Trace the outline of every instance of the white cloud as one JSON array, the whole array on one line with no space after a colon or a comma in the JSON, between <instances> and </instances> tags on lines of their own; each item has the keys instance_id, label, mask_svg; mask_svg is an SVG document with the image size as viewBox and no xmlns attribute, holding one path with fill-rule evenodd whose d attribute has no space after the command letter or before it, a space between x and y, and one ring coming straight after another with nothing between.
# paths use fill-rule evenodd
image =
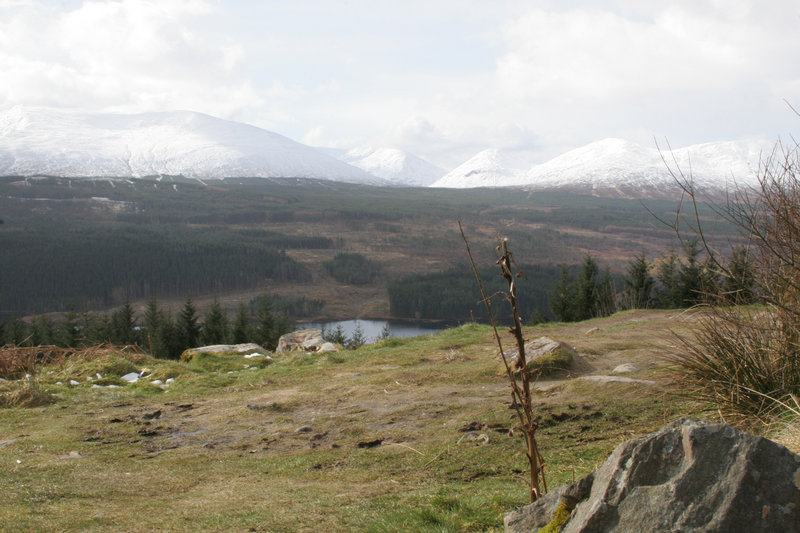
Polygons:
<instances>
[{"instance_id":1,"label":"white cloud","mask_svg":"<svg viewBox=\"0 0 800 533\"><path fill-rule=\"evenodd\" d=\"M193 17L212 15L212 5L198 0L172 1L123 0L118 2L86 2L71 11L60 11L40 3L28 3L23 11L12 11L4 23L0 22L0 33L7 36L0 41L0 62L3 66L4 82L0 87L0 106L22 103L127 111L185 108L226 116L248 107L259 105L260 99L251 83L237 72L245 57L245 51L234 42L209 43L185 22Z\"/></svg>"},{"instance_id":2,"label":"white cloud","mask_svg":"<svg viewBox=\"0 0 800 533\"><path fill-rule=\"evenodd\" d=\"M657 3L634 0L460 0L395 0L343 3L335 0L248 2L244 0L107 0L56 2L28 0L0 0L0 107L26 103L111 111L190 109L247 122L311 143L345 147L363 144L384 144L410 150L443 166L453 166L487 147L537 151L541 158L601 137L620 136L643 142L667 135L675 145L760 134L775 136L791 131L797 119L782 102L785 98L800 108L800 65L793 56L800 47L800 7L792 0L678 0Z\"/></svg>"}]
</instances>

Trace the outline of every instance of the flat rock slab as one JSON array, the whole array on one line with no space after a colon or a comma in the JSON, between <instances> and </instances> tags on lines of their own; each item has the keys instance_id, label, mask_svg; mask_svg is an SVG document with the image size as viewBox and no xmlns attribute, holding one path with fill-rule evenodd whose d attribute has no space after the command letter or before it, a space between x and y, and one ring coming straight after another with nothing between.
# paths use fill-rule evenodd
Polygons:
<instances>
[{"instance_id":1,"label":"flat rock slab","mask_svg":"<svg viewBox=\"0 0 800 533\"><path fill-rule=\"evenodd\" d=\"M264 354L269 353L266 349L255 343L243 343L239 344L227 344L211 345L188 349L183 353L186 355L191 355L199 353L226 353L230 352L242 354L256 352Z\"/></svg>"},{"instance_id":2,"label":"flat rock slab","mask_svg":"<svg viewBox=\"0 0 800 533\"><path fill-rule=\"evenodd\" d=\"M576 379L605 383L637 383L652 386L660 386L655 381L632 378L615 375L593 375L589 376L582 376Z\"/></svg>"},{"instance_id":3,"label":"flat rock slab","mask_svg":"<svg viewBox=\"0 0 800 533\"><path fill-rule=\"evenodd\" d=\"M555 529L565 533L588 532L632 532L637 531L694 533L791 532L800 530L800 457L782 446L764 438L740 432L728 425L684 419L671 423L660 431L620 444L598 470L572 485L553 490L538 501L505 516L506 532L534 532L551 523L559 507L569 510L569 517Z\"/></svg>"}]
</instances>

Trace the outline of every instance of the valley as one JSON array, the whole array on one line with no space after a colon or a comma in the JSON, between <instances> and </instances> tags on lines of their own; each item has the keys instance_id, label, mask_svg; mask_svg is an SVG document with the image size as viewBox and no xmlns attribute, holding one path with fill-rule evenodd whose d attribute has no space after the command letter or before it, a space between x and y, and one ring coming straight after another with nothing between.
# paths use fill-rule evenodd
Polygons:
<instances>
[{"instance_id":1,"label":"valley","mask_svg":"<svg viewBox=\"0 0 800 533\"><path fill-rule=\"evenodd\" d=\"M480 264L491 268L497 235L507 236L519 263L541 265L579 264L588 253L614 272L623 273L628 260L642 251L655 260L677 244L674 234L652 215L671 221L678 204L676 200L630 200L573 194L558 190L528 191L521 189L463 189L376 187L307 179L234 179L197 181L183 178L137 179L0 178L0 255L5 269L0 281L0 310L6 316L78 309L110 309L129 300L141 308L151 295L173 306L190 296L201 305L217 296L228 309L260 292L325 301L324 310L308 319L389 318L388 283L414 274L430 274L469 266L456 223L461 218ZM367 284L345 284L334 279L323 266L340 253L357 253L381 265L380 277ZM715 242L725 247L736 234L722 223L712 223ZM701 212L706 222L713 221L713 211Z\"/></svg>"}]
</instances>

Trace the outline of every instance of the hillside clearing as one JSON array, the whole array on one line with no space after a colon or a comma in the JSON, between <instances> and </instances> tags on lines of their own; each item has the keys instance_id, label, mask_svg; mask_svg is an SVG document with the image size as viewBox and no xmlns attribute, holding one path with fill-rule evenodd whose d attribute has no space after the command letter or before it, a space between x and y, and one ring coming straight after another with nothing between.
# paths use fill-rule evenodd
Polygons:
<instances>
[{"instance_id":1,"label":"hillside clearing","mask_svg":"<svg viewBox=\"0 0 800 533\"><path fill-rule=\"evenodd\" d=\"M339 354L286 356L263 368L249 368L240 360L226 361L232 370L212 370L170 361L146 360L149 379L116 388L93 388L100 380L89 362L74 376L68 365L45 367L35 378L38 389L55 395L55 403L44 407L0 409L0 463L5 473L0 482L5 501L0 508L0 523L10 530L48 530L205 531L482 531L502 529L502 513L526 502L527 491L521 474L527 463L520 435L509 431L515 423L509 404L508 386L488 327L469 324L436 335L394 340ZM540 441L550 488L593 471L622 440L651 431L686 413L686 405L675 397L660 358L672 349L671 329L684 331L692 314L663 311L637 311L577 324L553 324L526 329L526 337L548 336L575 346L582 362L571 371L539 384L536 400L541 419ZM625 377L657 382L657 387L639 382L605 382L571 379L583 375L608 375L620 363L633 363L641 369ZM21 383L0 382L0 392L8 392ZM149 383L154 379L175 379L170 386Z\"/></svg>"}]
</instances>

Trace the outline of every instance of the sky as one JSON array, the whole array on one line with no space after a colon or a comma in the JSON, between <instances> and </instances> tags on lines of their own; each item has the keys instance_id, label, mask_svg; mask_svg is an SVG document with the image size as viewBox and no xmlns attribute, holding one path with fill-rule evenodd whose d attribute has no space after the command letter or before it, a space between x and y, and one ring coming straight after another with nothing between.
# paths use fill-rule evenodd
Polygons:
<instances>
[{"instance_id":1,"label":"sky","mask_svg":"<svg viewBox=\"0 0 800 533\"><path fill-rule=\"evenodd\" d=\"M497 148L538 163L577 146L609 137L620 137L649 146L666 141L675 147L705 142L754 138L789 139L800 123L789 104L800 110L800 2L785 0L582 1L578 0L143 0L88 1L0 0L0 111L21 104L96 112L130 113L148 111L190 110L256 125L310 145L343 148L371 145L404 149L450 170L485 148Z\"/></svg>"}]
</instances>

